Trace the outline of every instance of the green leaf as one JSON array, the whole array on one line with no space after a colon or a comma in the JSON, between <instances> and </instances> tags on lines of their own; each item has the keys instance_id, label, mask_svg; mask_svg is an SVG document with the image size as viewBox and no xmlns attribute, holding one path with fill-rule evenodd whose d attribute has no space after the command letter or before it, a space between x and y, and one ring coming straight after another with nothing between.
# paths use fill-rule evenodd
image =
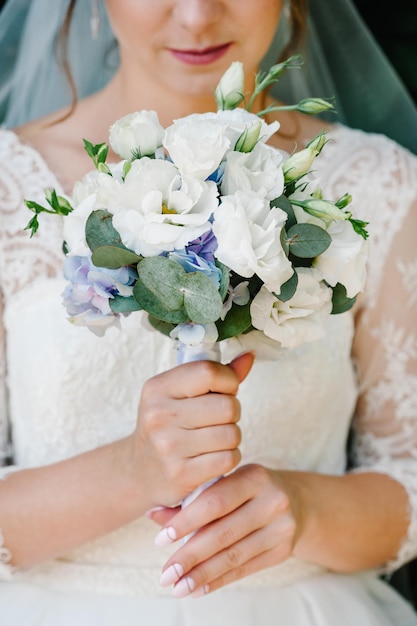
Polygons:
<instances>
[{"instance_id":1,"label":"green leaf","mask_svg":"<svg viewBox=\"0 0 417 626\"><path fill-rule=\"evenodd\" d=\"M285 302L291 299L295 293L298 285L298 276L295 270L293 274L282 286L279 294L273 293L281 302Z\"/></svg>"},{"instance_id":2,"label":"green leaf","mask_svg":"<svg viewBox=\"0 0 417 626\"><path fill-rule=\"evenodd\" d=\"M146 288L155 295L165 310L172 311L176 311L183 308L184 302L184 296L182 288L182 279L185 274L185 269L174 260L159 256L145 258L139 262L137 267L140 280Z\"/></svg>"},{"instance_id":3,"label":"green leaf","mask_svg":"<svg viewBox=\"0 0 417 626\"><path fill-rule=\"evenodd\" d=\"M113 226L112 221L112 214L105 210L95 210L88 217L85 230L87 243L92 252L97 248L104 246L118 247L123 249L127 249L122 242L119 234Z\"/></svg>"},{"instance_id":4,"label":"green leaf","mask_svg":"<svg viewBox=\"0 0 417 626\"><path fill-rule=\"evenodd\" d=\"M149 314L148 319L151 325L157 330L167 336L169 336L171 331L175 328L175 324L172 324L165 322L153 317L154 316L150 315Z\"/></svg>"},{"instance_id":5,"label":"green leaf","mask_svg":"<svg viewBox=\"0 0 417 626\"><path fill-rule=\"evenodd\" d=\"M339 314L347 311L352 308L356 301L356 295L352 298L348 298L346 293L346 289L344 285L337 283L332 289L333 292L332 297L332 305L333 305L331 313L334 314Z\"/></svg>"},{"instance_id":6,"label":"green leaf","mask_svg":"<svg viewBox=\"0 0 417 626\"><path fill-rule=\"evenodd\" d=\"M199 324L206 324L214 322L219 318L223 307L222 299L216 286L206 275L201 272L186 273L182 278L181 284L184 295L184 306L192 322Z\"/></svg>"},{"instance_id":7,"label":"green leaf","mask_svg":"<svg viewBox=\"0 0 417 626\"><path fill-rule=\"evenodd\" d=\"M215 264L220 270L222 274L220 282L219 291L221 299L224 300L227 294L230 283L230 272L227 267L222 263L216 259Z\"/></svg>"},{"instance_id":8,"label":"green leaf","mask_svg":"<svg viewBox=\"0 0 417 626\"><path fill-rule=\"evenodd\" d=\"M184 308L181 308L177 310L168 310L153 292L148 289L139 279L134 286L133 291L134 297L142 309L146 311L155 318L161 321L170 323L175 325L189 321L187 314Z\"/></svg>"},{"instance_id":9,"label":"green leaf","mask_svg":"<svg viewBox=\"0 0 417 626\"><path fill-rule=\"evenodd\" d=\"M110 173L110 170L107 171L102 169L102 165L105 164L107 157L109 147L106 143L94 144L87 140L83 138L84 147L88 155L93 162L96 168L107 173Z\"/></svg>"},{"instance_id":10,"label":"green leaf","mask_svg":"<svg viewBox=\"0 0 417 626\"><path fill-rule=\"evenodd\" d=\"M287 213L286 229L288 229L292 226L297 223L294 211L291 203L289 199L285 195L281 195L270 202L271 207L278 207Z\"/></svg>"},{"instance_id":11,"label":"green leaf","mask_svg":"<svg viewBox=\"0 0 417 626\"><path fill-rule=\"evenodd\" d=\"M293 225L287 232L288 242L291 254L300 258L313 258L323 253L329 246L331 242L331 236L322 228L313 224L302 223Z\"/></svg>"},{"instance_id":12,"label":"green leaf","mask_svg":"<svg viewBox=\"0 0 417 626\"><path fill-rule=\"evenodd\" d=\"M368 238L369 234L367 230L366 231L366 226L370 223L364 221L352 218L348 221L350 221L355 232L361 236L366 240Z\"/></svg>"},{"instance_id":13,"label":"green leaf","mask_svg":"<svg viewBox=\"0 0 417 626\"><path fill-rule=\"evenodd\" d=\"M111 269L117 269L129 265L137 264L141 259L141 257L127 249L114 246L101 246L94 249L92 253L92 261L95 266Z\"/></svg>"},{"instance_id":14,"label":"green leaf","mask_svg":"<svg viewBox=\"0 0 417 626\"><path fill-rule=\"evenodd\" d=\"M130 313L134 311L141 310L140 306L136 299L132 296L126 297L120 295L116 295L115 297L109 300L109 304L112 311L116 313Z\"/></svg>"},{"instance_id":15,"label":"green leaf","mask_svg":"<svg viewBox=\"0 0 417 626\"><path fill-rule=\"evenodd\" d=\"M223 321L219 319L216 323L219 335L218 340L219 341L232 337L234 337L248 330L251 326L250 305L250 301L246 305L240 306L233 304L230 310Z\"/></svg>"}]
</instances>

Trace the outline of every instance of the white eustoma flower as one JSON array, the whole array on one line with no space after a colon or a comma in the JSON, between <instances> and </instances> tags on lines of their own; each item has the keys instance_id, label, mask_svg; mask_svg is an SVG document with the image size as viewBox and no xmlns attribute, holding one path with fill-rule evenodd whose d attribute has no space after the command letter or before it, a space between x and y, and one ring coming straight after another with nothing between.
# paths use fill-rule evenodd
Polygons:
<instances>
[{"instance_id":1,"label":"white eustoma flower","mask_svg":"<svg viewBox=\"0 0 417 626\"><path fill-rule=\"evenodd\" d=\"M119 186L108 194L109 203L108 208L113 214L113 225L119 233L125 246L139 254L146 256L151 256L176 249L182 249L191 241L199 237L210 228L209 218L217 205L217 185L212 181L205 182L189 176L181 176L175 166L169 161L145 158L133 162L132 167L128 173L123 184L115 183Z\"/></svg>"},{"instance_id":2,"label":"white eustoma flower","mask_svg":"<svg viewBox=\"0 0 417 626\"><path fill-rule=\"evenodd\" d=\"M280 239L281 231L287 219L287 214L279 208L271 208L267 200L238 191L233 195L222 197L219 205L214 212L213 230L218 242L218 247L215 253L216 258L241 276L248 279L256 273L270 290L279 293L282 285L293 275L292 265L284 253Z\"/></svg>"},{"instance_id":3,"label":"white eustoma flower","mask_svg":"<svg viewBox=\"0 0 417 626\"><path fill-rule=\"evenodd\" d=\"M244 76L243 63L236 61L231 63L227 71L223 75L220 80L215 91L215 98L218 109L234 109L243 100L244 94Z\"/></svg>"},{"instance_id":4,"label":"white eustoma flower","mask_svg":"<svg viewBox=\"0 0 417 626\"><path fill-rule=\"evenodd\" d=\"M256 329L263 331L266 336L278 342L285 348L295 348L306 342L314 341L323 337L325 333L324 324L332 309L332 290L321 281L321 275L317 270L309 268L297 268L298 284L296 292L292 298L286 302L282 302L263 286L251 303L250 311L253 325Z\"/></svg>"},{"instance_id":5,"label":"white eustoma flower","mask_svg":"<svg viewBox=\"0 0 417 626\"><path fill-rule=\"evenodd\" d=\"M66 216L63 222L63 240L65 241L68 251L67 256L89 256L90 250L87 244L85 234L85 228L87 220L90 214L95 208L95 204L96 198L94 192L84 198L73 211Z\"/></svg>"},{"instance_id":6,"label":"white eustoma flower","mask_svg":"<svg viewBox=\"0 0 417 626\"><path fill-rule=\"evenodd\" d=\"M141 110L127 115L119 119L110 127L109 136L109 141L113 151L124 159L130 160L139 156L154 155L156 151L162 144L164 129L161 125L156 111Z\"/></svg>"},{"instance_id":7,"label":"white eustoma flower","mask_svg":"<svg viewBox=\"0 0 417 626\"><path fill-rule=\"evenodd\" d=\"M223 195L231 195L240 190L246 193L254 192L259 196L272 200L278 197L283 193L284 185L284 177L282 167L282 154L272 147L259 142L252 151L247 153L230 151L226 156L225 167L221 187L221 191Z\"/></svg>"},{"instance_id":8,"label":"white eustoma flower","mask_svg":"<svg viewBox=\"0 0 417 626\"><path fill-rule=\"evenodd\" d=\"M75 182L73 189L72 196L72 201L74 208L76 207L84 200L89 196L93 194L97 191L99 183L98 182L100 175L97 169L89 172L81 179Z\"/></svg>"},{"instance_id":9,"label":"white eustoma flower","mask_svg":"<svg viewBox=\"0 0 417 626\"><path fill-rule=\"evenodd\" d=\"M266 142L279 128L278 121L268 124L262 119L244 109L238 108L237 109L199 114L193 114L176 120L166 131L163 143L170 157L182 173L189 174L204 179L216 171L229 150L233 150L239 139L245 131L261 121L261 128L259 134L259 142Z\"/></svg>"},{"instance_id":10,"label":"white eustoma flower","mask_svg":"<svg viewBox=\"0 0 417 626\"><path fill-rule=\"evenodd\" d=\"M218 123L226 125L227 129L227 135L230 139L233 149L236 143L246 129L252 127L254 123L261 121L261 128L259 134L259 142L267 142L279 129L280 125L277 120L269 124L262 118L242 108L237 108L232 110L222 110L209 115L217 119Z\"/></svg>"},{"instance_id":11,"label":"white eustoma flower","mask_svg":"<svg viewBox=\"0 0 417 626\"><path fill-rule=\"evenodd\" d=\"M163 144L172 160L181 172L204 180L212 174L219 166L226 152L232 146L226 134L226 129L224 125L217 123L216 119L210 119L196 114L177 120L166 129Z\"/></svg>"},{"instance_id":12,"label":"white eustoma flower","mask_svg":"<svg viewBox=\"0 0 417 626\"><path fill-rule=\"evenodd\" d=\"M338 283L344 285L349 298L356 296L363 289L366 277L366 267L369 249L368 242L360 235L355 232L350 221L338 221L332 223L327 230L332 239L330 246L320 255L314 260L313 264L320 272L326 282L333 287Z\"/></svg>"}]
</instances>

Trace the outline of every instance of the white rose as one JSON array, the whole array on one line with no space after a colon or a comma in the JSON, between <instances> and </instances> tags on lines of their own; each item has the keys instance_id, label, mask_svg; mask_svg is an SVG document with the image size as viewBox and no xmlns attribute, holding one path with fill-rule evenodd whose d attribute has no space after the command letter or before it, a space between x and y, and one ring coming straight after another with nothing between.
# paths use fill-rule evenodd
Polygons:
<instances>
[{"instance_id":1,"label":"white rose","mask_svg":"<svg viewBox=\"0 0 417 626\"><path fill-rule=\"evenodd\" d=\"M360 235L355 232L350 221L338 221L332 223L327 230L332 238L330 246L320 255L314 261L314 265L321 273L325 281L333 287L338 283L344 285L349 299L355 296L363 289L366 277L366 267L368 256L368 242Z\"/></svg>"},{"instance_id":2,"label":"white rose","mask_svg":"<svg viewBox=\"0 0 417 626\"><path fill-rule=\"evenodd\" d=\"M250 311L253 326L259 330L263 331L265 335L281 344L284 348L295 348L306 342L314 341L323 337L325 333L324 324L332 309L332 290L321 281L319 272L310 268L297 268L298 280L298 286L296 292L292 298L286 302L281 302L263 286L252 302Z\"/></svg>"},{"instance_id":3,"label":"white rose","mask_svg":"<svg viewBox=\"0 0 417 626\"><path fill-rule=\"evenodd\" d=\"M219 260L242 277L248 278L256 274L271 291L280 292L281 285L289 279L293 273L291 264L283 250L280 239L281 230L287 218L287 214L279 208L270 208L269 201L241 192L237 192L233 195L222 197L219 205L214 212L213 231L219 243L215 255Z\"/></svg>"},{"instance_id":4,"label":"white rose","mask_svg":"<svg viewBox=\"0 0 417 626\"><path fill-rule=\"evenodd\" d=\"M227 154L224 173L221 185L221 191L223 195L230 195L240 190L246 193L253 191L258 195L266 198L272 200L278 197L282 194L284 187L284 179L282 167L282 155L275 149L262 143L258 143L252 151L247 153L237 152L230 152Z\"/></svg>"},{"instance_id":5,"label":"white rose","mask_svg":"<svg viewBox=\"0 0 417 626\"><path fill-rule=\"evenodd\" d=\"M113 225L120 234L124 245L138 254L149 256L182 248L190 242L200 236L210 228L209 218L217 205L217 186L211 181L206 182L187 176L181 176L174 164L163 160L145 158L134 162L123 183L119 187L116 193L111 194L111 209L114 214Z\"/></svg>"},{"instance_id":6,"label":"white rose","mask_svg":"<svg viewBox=\"0 0 417 626\"><path fill-rule=\"evenodd\" d=\"M113 151L124 159L130 160L136 156L154 155L157 149L162 145L162 141L164 130L159 121L157 113L153 111L142 110L142 111L132 113L125 116L116 121L110 128L109 135L109 141Z\"/></svg>"},{"instance_id":7,"label":"white rose","mask_svg":"<svg viewBox=\"0 0 417 626\"><path fill-rule=\"evenodd\" d=\"M193 115L175 120L172 125L166 129L163 144L172 160L181 172L204 180L208 177L217 169L230 145L230 141L226 135L226 129L223 124L218 124L216 119L209 119L205 116Z\"/></svg>"}]
</instances>

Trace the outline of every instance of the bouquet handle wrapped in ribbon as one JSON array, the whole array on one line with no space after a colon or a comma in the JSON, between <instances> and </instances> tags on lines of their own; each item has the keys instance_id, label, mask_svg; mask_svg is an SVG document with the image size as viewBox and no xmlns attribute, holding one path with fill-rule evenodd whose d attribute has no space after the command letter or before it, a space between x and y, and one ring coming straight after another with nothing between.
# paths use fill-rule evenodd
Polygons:
<instances>
[{"instance_id":1,"label":"bouquet handle wrapped in ribbon","mask_svg":"<svg viewBox=\"0 0 417 626\"><path fill-rule=\"evenodd\" d=\"M327 316L350 310L364 285L367 254L367 224L353 217L349 192L334 201L325 199L311 167L327 143L326 131L321 132L299 151L289 155L270 146L267 142L279 129L278 121L268 124L263 117L271 111L289 109L314 114L333 107L328 101L312 98L291 106L271 106L255 115L250 111L257 96L279 78L286 69L299 66L301 59L295 56L255 76L255 88L250 97L243 93L244 76L242 63L235 61L221 79L215 93L217 112L189 115L175 120L167 129L162 127L155 111L138 111L116 121L110 129L109 143L120 159L117 163L107 163L108 144L83 143L96 168L75 184L71 198L58 195L55 190L46 190L47 207L28 199L25 204L34 214L27 227L33 236L39 226L38 215L43 212L64 216L64 273L68 283L62 298L72 324L90 327L98 335L136 311L145 311L152 326L181 345L180 360L201 357L201 347L211 346L208 359L218 354L218 342L252 332L263 334L283 349L292 349L325 336Z\"/></svg>"}]
</instances>

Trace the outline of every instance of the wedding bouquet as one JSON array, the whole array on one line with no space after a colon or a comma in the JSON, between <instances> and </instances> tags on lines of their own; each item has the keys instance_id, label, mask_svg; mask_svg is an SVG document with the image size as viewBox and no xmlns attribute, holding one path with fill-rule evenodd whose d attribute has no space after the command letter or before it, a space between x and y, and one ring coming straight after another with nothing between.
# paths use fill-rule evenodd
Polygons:
<instances>
[{"instance_id":1,"label":"wedding bouquet","mask_svg":"<svg viewBox=\"0 0 417 626\"><path fill-rule=\"evenodd\" d=\"M65 257L64 273L68 283L62 299L72 323L87 327L100 336L127 315L143 309L154 328L177 340L180 362L204 358L219 359L219 341L253 331L261 333L283 349L291 349L324 336L327 316L348 310L363 287L365 276L367 224L354 218L349 208L351 197L347 194L335 201L326 200L310 169L328 140L324 131L291 156L268 145L267 141L279 128L279 122L267 123L262 116L273 110L289 108L315 114L332 106L322 99L308 99L290 107L272 106L257 114L250 112L254 99L296 61L293 57L255 77L255 89L247 102L243 92L244 76L242 63L235 61L221 79L215 93L217 112L189 115L176 120L167 128L162 127L155 111L142 110L119 119L110 127L109 144L120 158L116 163L107 163L108 144L83 143L96 168L75 184L71 198L58 195L54 188L45 193L49 208L27 199L25 203L35 214L27 226L33 236L39 226L38 217L42 211L65 216L63 229ZM214 480L191 492L181 505L186 506Z\"/></svg>"},{"instance_id":2,"label":"wedding bouquet","mask_svg":"<svg viewBox=\"0 0 417 626\"><path fill-rule=\"evenodd\" d=\"M257 329L286 349L323 337L327 316L349 310L363 286L365 275L367 224L352 217L349 193L335 201L326 200L310 169L328 140L324 131L291 156L268 145L267 141L279 128L279 122L267 123L263 116L271 110L291 108L314 114L332 106L322 99L308 99L290 107L270 107L255 115L250 109L257 95L280 77L283 71L295 63L294 57L256 76L255 89L248 101L243 91L244 77L242 64L235 61L221 79L215 93L217 112L189 115L176 120L167 128L162 128L156 111L137 111L118 120L110 127L109 144L120 160L115 163L107 163L108 144L83 143L96 168L75 185L72 197L59 196L54 189L46 192L49 208L27 199L26 204L35 214L26 227L36 233L39 213L48 212L66 216L64 220L65 278L69 281L62 298L71 322L102 334L124 316L139 310L145 311L151 324L158 330L178 340L180 344L197 348Z\"/></svg>"}]
</instances>

